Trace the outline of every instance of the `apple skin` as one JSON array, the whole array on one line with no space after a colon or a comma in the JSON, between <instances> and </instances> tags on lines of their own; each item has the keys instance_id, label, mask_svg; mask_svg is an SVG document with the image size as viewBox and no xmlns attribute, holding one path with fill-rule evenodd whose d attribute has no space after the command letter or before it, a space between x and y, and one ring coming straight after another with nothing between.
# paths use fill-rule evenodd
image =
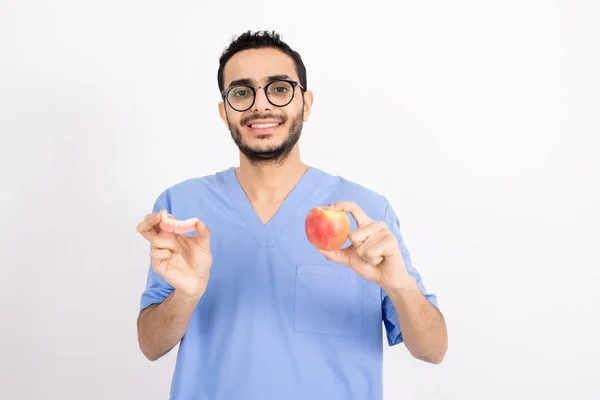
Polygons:
<instances>
[{"instance_id":1,"label":"apple skin","mask_svg":"<svg viewBox=\"0 0 600 400\"><path fill-rule=\"evenodd\" d=\"M350 220L346 212L342 210L334 210L327 207L318 206L310 210L305 219L305 230L308 241L315 247L325 250L336 250L342 247L346 241L350 232Z\"/></svg>"}]
</instances>

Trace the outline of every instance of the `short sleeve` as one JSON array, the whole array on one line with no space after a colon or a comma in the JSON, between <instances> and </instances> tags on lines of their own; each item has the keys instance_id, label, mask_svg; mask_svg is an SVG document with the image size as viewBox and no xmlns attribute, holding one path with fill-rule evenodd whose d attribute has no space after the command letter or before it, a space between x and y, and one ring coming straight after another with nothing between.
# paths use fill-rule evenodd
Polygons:
<instances>
[{"instance_id":1,"label":"short sleeve","mask_svg":"<svg viewBox=\"0 0 600 400\"><path fill-rule=\"evenodd\" d=\"M437 308L439 309L436 294L428 293L426 289L420 274L412 264L410 254L404 241L400 231L400 224L399 219L389 202L386 199L386 209L384 217L384 221L397 239L402 253L405 265L409 274L414 277L420 290L427 299ZM383 289L381 290L382 308L382 312L383 322L385 327L387 339L390 346L392 346L403 342L401 329L394 305Z\"/></svg>"},{"instance_id":2,"label":"short sleeve","mask_svg":"<svg viewBox=\"0 0 600 400\"><path fill-rule=\"evenodd\" d=\"M166 282L163 278L154 271L154 270L150 261L145 289L141 296L140 311L152 304L161 302L169 296L174 289L171 285ZM152 212L156 212L166 208L170 213L170 211L160 196L154 204ZM150 244L150 251L152 247Z\"/></svg>"}]
</instances>

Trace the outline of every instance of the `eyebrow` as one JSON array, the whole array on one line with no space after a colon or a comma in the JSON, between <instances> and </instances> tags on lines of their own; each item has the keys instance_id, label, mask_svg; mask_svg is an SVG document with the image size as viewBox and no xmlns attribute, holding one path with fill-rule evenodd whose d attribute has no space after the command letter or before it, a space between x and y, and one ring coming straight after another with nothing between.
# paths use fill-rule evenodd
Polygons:
<instances>
[{"instance_id":1,"label":"eyebrow","mask_svg":"<svg viewBox=\"0 0 600 400\"><path fill-rule=\"evenodd\" d=\"M230 87L238 85L245 85L252 86L256 81L253 79L247 78L243 78L241 79L235 80L230 83L229 86ZM267 83L272 82L278 80L284 80L289 79L291 78L287 75L283 74L279 75L273 75L266 78Z\"/></svg>"}]
</instances>

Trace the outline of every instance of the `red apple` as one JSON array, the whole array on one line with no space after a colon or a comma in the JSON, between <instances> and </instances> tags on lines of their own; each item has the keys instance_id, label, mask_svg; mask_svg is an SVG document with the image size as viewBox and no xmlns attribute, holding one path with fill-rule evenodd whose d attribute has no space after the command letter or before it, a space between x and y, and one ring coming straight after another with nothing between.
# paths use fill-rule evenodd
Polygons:
<instances>
[{"instance_id":1,"label":"red apple","mask_svg":"<svg viewBox=\"0 0 600 400\"><path fill-rule=\"evenodd\" d=\"M318 206L314 208L307 214L305 222L305 229L308 240L311 244L321 249L328 250L335 250L341 248L346 241L350 231L350 220L346 212L341 210L334 210L327 207Z\"/></svg>"}]
</instances>

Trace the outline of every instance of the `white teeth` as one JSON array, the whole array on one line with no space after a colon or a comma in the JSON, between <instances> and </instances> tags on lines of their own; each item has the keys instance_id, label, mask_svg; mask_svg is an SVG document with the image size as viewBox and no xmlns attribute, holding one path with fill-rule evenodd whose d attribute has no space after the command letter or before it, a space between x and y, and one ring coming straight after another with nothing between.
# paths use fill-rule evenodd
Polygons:
<instances>
[{"instance_id":1,"label":"white teeth","mask_svg":"<svg viewBox=\"0 0 600 400\"><path fill-rule=\"evenodd\" d=\"M251 127L254 128L258 128L260 129L273 127L279 125L278 123L271 123L269 124L252 124Z\"/></svg>"}]
</instances>

